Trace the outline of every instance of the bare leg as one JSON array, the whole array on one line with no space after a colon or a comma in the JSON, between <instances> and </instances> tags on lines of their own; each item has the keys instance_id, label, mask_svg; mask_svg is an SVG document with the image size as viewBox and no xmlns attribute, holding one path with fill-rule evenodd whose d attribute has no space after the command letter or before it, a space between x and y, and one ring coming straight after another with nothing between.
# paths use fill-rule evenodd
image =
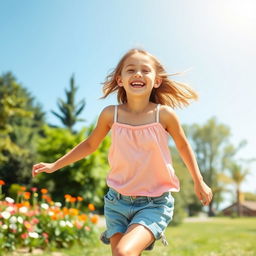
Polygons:
<instances>
[{"instance_id":1,"label":"bare leg","mask_svg":"<svg viewBox=\"0 0 256 256\"><path fill-rule=\"evenodd\" d=\"M155 239L151 231L142 225L138 224L132 224L127 230L126 232L121 238L115 248L113 252L113 255L118 256L139 256L145 248L147 248L150 244L154 242Z\"/></svg>"},{"instance_id":2,"label":"bare leg","mask_svg":"<svg viewBox=\"0 0 256 256\"><path fill-rule=\"evenodd\" d=\"M114 252L116 247L120 240L123 236L125 234L121 233L117 233L113 235L110 239L112 254L113 256L114 254Z\"/></svg>"}]
</instances>

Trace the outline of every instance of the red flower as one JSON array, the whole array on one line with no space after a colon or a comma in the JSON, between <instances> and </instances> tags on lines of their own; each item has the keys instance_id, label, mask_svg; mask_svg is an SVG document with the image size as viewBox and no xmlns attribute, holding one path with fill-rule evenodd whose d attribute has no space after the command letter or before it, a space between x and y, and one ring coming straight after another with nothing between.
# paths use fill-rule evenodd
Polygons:
<instances>
[{"instance_id":1,"label":"red flower","mask_svg":"<svg viewBox=\"0 0 256 256\"><path fill-rule=\"evenodd\" d=\"M5 181L4 180L0 180L0 186L3 185L5 185Z\"/></svg>"}]
</instances>

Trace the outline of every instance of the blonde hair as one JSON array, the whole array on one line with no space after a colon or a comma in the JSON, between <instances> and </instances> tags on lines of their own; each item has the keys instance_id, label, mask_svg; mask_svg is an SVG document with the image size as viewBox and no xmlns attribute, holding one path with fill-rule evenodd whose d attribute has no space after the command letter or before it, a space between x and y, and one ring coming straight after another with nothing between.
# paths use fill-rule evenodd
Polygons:
<instances>
[{"instance_id":1,"label":"blonde hair","mask_svg":"<svg viewBox=\"0 0 256 256\"><path fill-rule=\"evenodd\" d=\"M175 81L168 78L168 76L178 75L182 73L168 74L157 58L152 55L148 52L142 49L135 48L128 51L121 59L114 70L109 74L107 76L105 82L103 82L103 93L104 95L100 98L102 99L106 98L110 94L117 91L117 95L118 103L127 103L127 98L126 93L123 87L118 86L116 79L121 73L125 60L132 55L136 53L141 53L149 56L152 60L155 66L156 76L160 77L162 80L161 86L157 88L153 88L150 97L150 101L157 104L159 103L165 105L171 106L173 108L180 108L188 106L190 104L190 100L198 100L198 95L191 87L184 83Z\"/></svg>"}]
</instances>

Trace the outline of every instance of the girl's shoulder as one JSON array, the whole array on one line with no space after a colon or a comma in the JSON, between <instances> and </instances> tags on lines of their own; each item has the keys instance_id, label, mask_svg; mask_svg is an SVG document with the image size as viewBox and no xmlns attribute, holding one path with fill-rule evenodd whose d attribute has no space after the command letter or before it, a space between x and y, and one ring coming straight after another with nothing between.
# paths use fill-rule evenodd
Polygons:
<instances>
[{"instance_id":1,"label":"girl's shoulder","mask_svg":"<svg viewBox=\"0 0 256 256\"><path fill-rule=\"evenodd\" d=\"M176 114L173 108L167 105L160 105L160 116L165 120L167 120L168 119L176 116Z\"/></svg>"},{"instance_id":2,"label":"girl's shoulder","mask_svg":"<svg viewBox=\"0 0 256 256\"><path fill-rule=\"evenodd\" d=\"M183 134L182 129L180 121L178 115L177 115L172 107L164 105L161 105L160 112L160 119L162 123L165 128L169 133L172 137L176 137L176 134Z\"/></svg>"},{"instance_id":3,"label":"girl's shoulder","mask_svg":"<svg viewBox=\"0 0 256 256\"><path fill-rule=\"evenodd\" d=\"M115 105L108 105L110 106L106 106L102 111L100 115L105 119L108 124L109 127L111 127L113 123L113 119L115 110Z\"/></svg>"}]
</instances>

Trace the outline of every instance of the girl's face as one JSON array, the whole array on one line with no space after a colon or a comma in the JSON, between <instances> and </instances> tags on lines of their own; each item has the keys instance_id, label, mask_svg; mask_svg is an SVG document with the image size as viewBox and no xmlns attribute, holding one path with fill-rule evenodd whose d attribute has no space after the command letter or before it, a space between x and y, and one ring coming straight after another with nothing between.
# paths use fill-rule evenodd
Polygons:
<instances>
[{"instance_id":1,"label":"girl's face","mask_svg":"<svg viewBox=\"0 0 256 256\"><path fill-rule=\"evenodd\" d=\"M153 88L158 88L162 82L161 78L157 78L154 64L150 57L144 54L140 53L135 53L127 58L124 62L123 67L121 71L121 75L117 76L117 82L119 86L124 87L126 93L133 94L150 94Z\"/></svg>"}]
</instances>

